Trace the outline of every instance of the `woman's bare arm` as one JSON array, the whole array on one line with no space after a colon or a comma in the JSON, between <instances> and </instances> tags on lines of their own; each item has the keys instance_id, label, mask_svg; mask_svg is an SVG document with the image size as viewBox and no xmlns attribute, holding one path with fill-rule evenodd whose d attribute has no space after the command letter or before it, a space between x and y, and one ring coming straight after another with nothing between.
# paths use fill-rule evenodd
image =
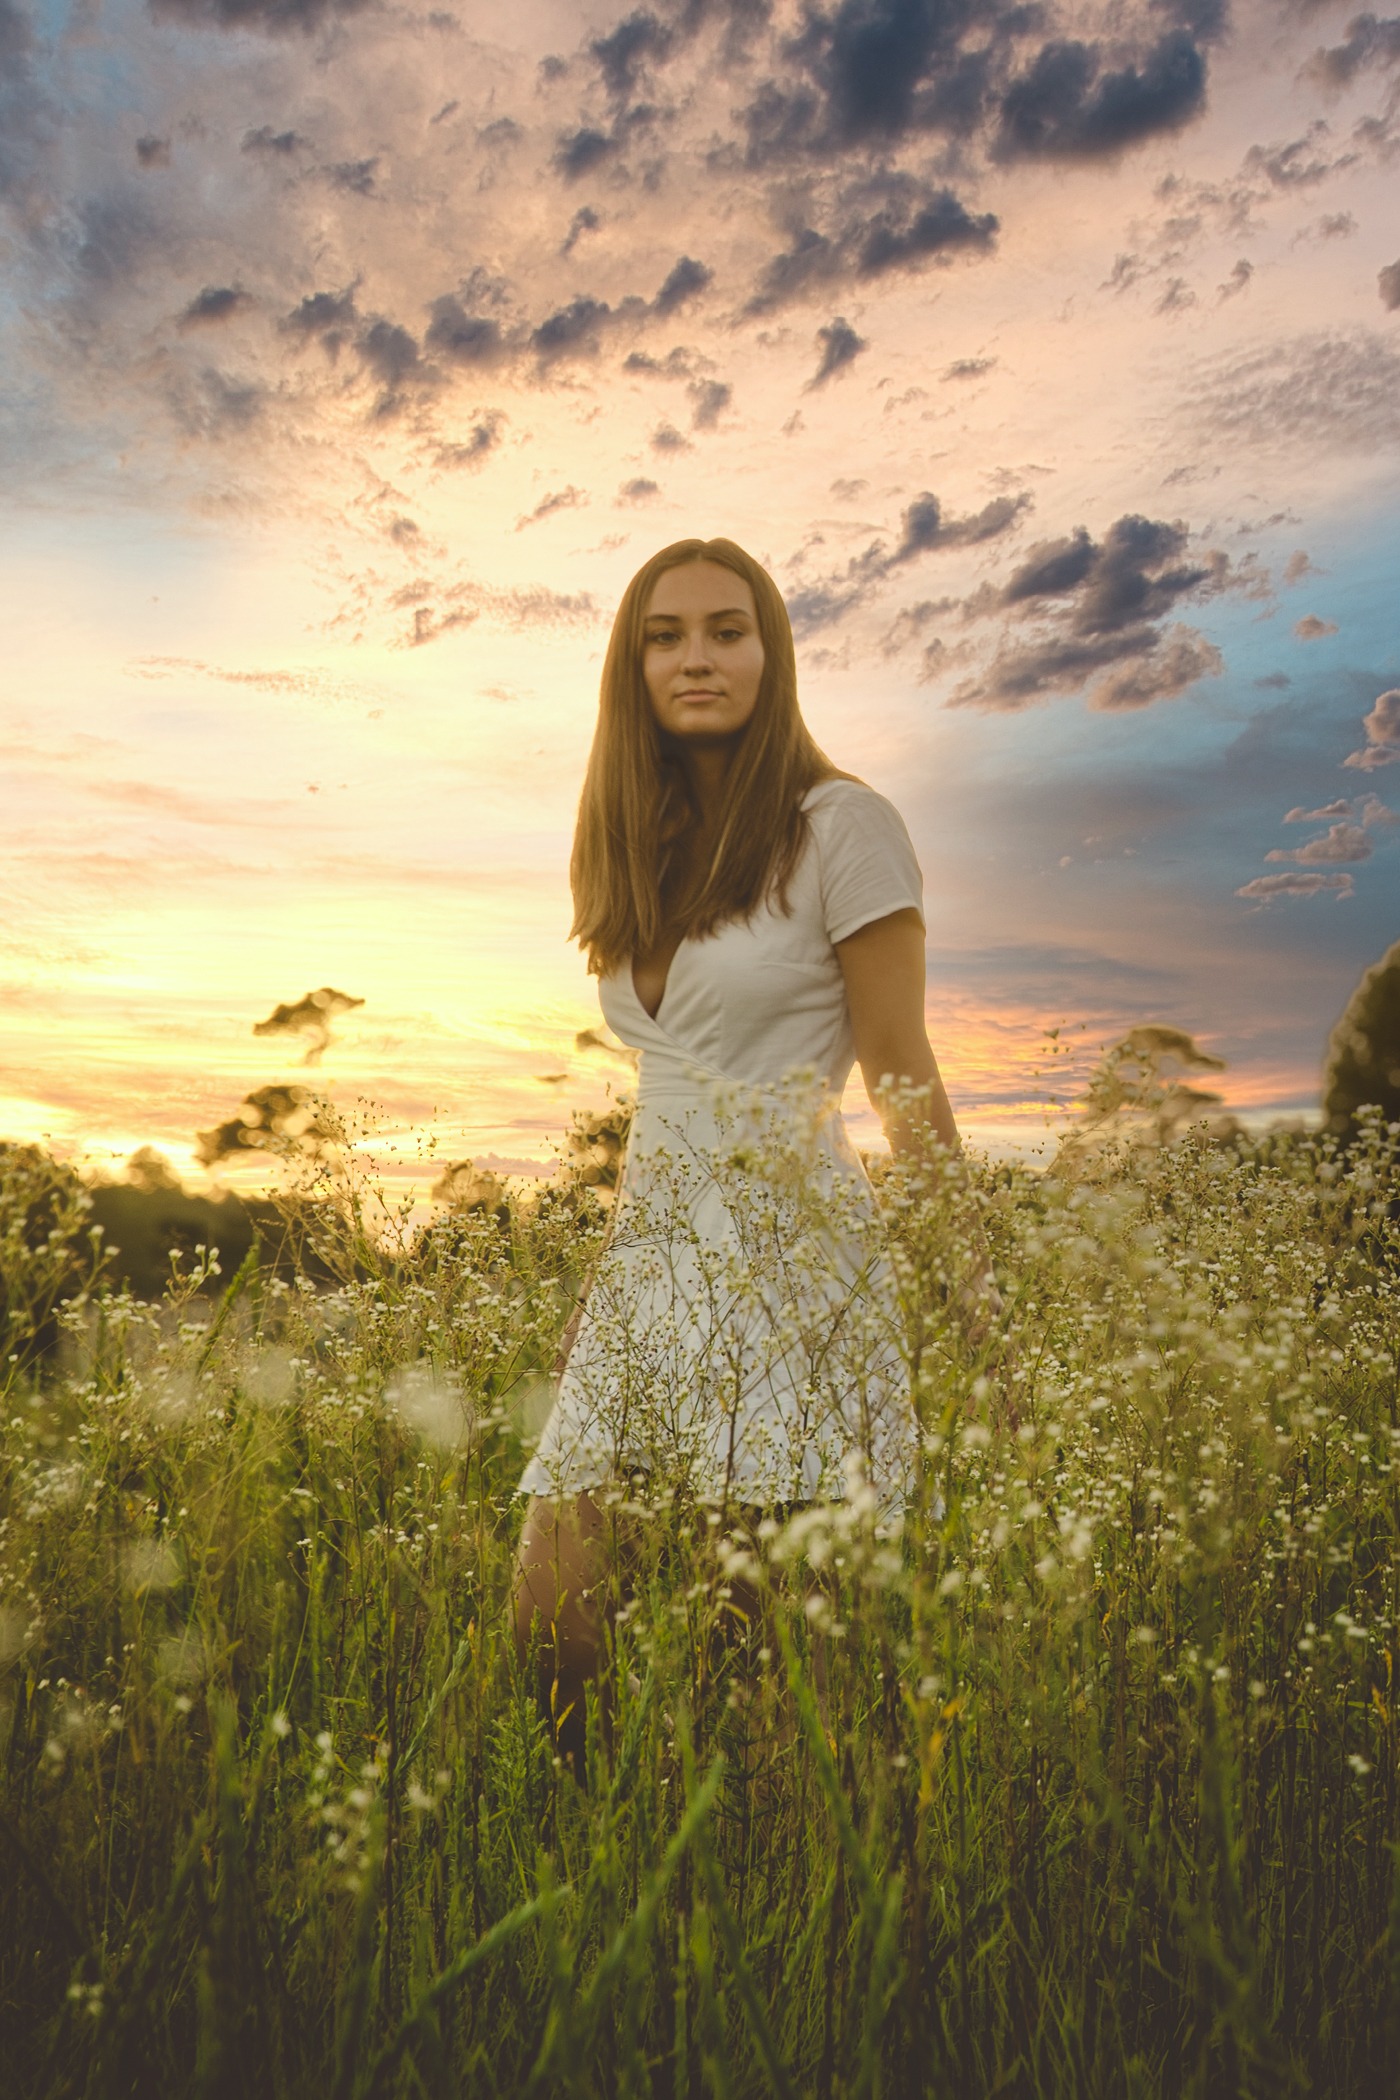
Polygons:
<instances>
[{"instance_id":1,"label":"woman's bare arm","mask_svg":"<svg viewBox=\"0 0 1400 2100\"><path fill-rule=\"evenodd\" d=\"M924 930L917 911L907 907L870 923L835 945L842 969L858 1060L870 1100L880 1114L893 1151L899 1156L918 1150L917 1122L925 1119L938 1139L948 1150L960 1150L959 1134L928 1038L924 1014L925 982ZM927 1107L921 1119L902 1116L887 1096L888 1085L927 1089Z\"/></svg>"},{"instance_id":2,"label":"woman's bare arm","mask_svg":"<svg viewBox=\"0 0 1400 2100\"><path fill-rule=\"evenodd\" d=\"M870 1099L879 1112L893 1153L914 1161L925 1154L930 1128L935 1144L960 1153L960 1137L927 1034L924 1016L925 978L924 930L917 912L907 907L869 924L835 945L843 972L857 1055ZM1002 1307L979 1227L974 1225L974 1270L954 1295L972 1342L980 1347ZM924 1105L904 1110L889 1096L902 1085L924 1090Z\"/></svg>"}]
</instances>

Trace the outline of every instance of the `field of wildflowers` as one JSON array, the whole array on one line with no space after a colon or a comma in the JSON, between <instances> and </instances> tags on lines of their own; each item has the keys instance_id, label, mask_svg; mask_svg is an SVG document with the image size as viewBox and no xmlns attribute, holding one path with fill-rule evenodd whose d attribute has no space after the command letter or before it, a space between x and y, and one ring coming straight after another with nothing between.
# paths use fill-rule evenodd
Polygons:
<instances>
[{"instance_id":1,"label":"field of wildflowers","mask_svg":"<svg viewBox=\"0 0 1400 2100\"><path fill-rule=\"evenodd\" d=\"M508 1627L516 1478L571 1302L597 1251L607 1212L581 1181L458 1210L399 1244L367 1228L358 1186L339 1169L296 1213L306 1260L177 1263L159 1304L104 1286L79 1194L17 1151L0 1160L0 1248L8 1339L0 1487L0 2056L24 2096L289 2096L945 2096L1374 2095L1400 2060L1400 1129L1371 1114L1349 1145L1303 1133L1088 1147L1048 1170L973 1164L884 1172L882 1189L923 1429L922 1479L902 1537L882 1536L858 1478L845 1502L755 1522L743 1511L618 1501L607 1698L590 1712L587 1788L558 1762ZM976 1246L989 1249L1005 1308L973 1341L955 1295Z\"/></svg>"}]
</instances>

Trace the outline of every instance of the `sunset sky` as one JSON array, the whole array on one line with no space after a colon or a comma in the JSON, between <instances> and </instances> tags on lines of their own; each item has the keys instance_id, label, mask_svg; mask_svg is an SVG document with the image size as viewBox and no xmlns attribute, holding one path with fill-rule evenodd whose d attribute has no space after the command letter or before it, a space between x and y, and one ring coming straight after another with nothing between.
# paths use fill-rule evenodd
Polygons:
<instances>
[{"instance_id":1,"label":"sunset sky","mask_svg":"<svg viewBox=\"0 0 1400 2100\"><path fill-rule=\"evenodd\" d=\"M363 0L0 0L0 552L4 906L0 918L0 1132L109 1164L150 1143L190 1173L194 1133L228 1118L250 1088L298 1078L375 1105L400 1153L544 1162L573 1110L601 1104L626 1067L574 1042L596 1019L594 988L569 941L568 848L610 614L629 575L655 546L689 533L733 535L769 563L794 615L806 715L824 748L903 810L926 873L930 1035L968 1137L996 1147L1042 1137L1046 1030L1065 1028L1076 1068L1137 1020L1183 1026L1229 1063L1220 1090L1252 1118L1314 1110L1325 1037L1359 974L1400 931L1400 428L1400 22L1318 0L832 0L645 0L631 8L565 0L418 9ZM309 1073L298 1040L252 1033L275 1005L327 984L361 1001Z\"/></svg>"}]
</instances>

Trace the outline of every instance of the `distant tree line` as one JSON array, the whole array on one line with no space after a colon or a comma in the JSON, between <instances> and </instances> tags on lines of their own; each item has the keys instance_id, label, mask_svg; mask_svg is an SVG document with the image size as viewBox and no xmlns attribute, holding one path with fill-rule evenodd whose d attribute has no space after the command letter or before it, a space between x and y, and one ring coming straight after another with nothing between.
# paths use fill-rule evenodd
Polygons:
<instances>
[{"instance_id":1,"label":"distant tree line","mask_svg":"<svg viewBox=\"0 0 1400 2100\"><path fill-rule=\"evenodd\" d=\"M145 1146L132 1155L120 1180L88 1181L37 1146L0 1142L0 1336L10 1368L48 1353L57 1338L57 1308L98 1283L150 1300L161 1298L175 1266L189 1272L201 1249L217 1248L224 1277L237 1273L256 1245L259 1268L328 1285L336 1279L317 1254L317 1235L305 1229L312 1198L199 1193L186 1189L162 1153ZM1221 1065L1182 1031L1156 1024L1135 1027L1106 1053L1079 1103L1081 1117L1061 1145L1065 1168L1103 1139L1168 1144L1191 1123L1203 1122L1214 1142L1231 1142L1242 1134L1234 1118L1211 1114L1220 1097L1188 1083L1186 1077ZM1400 1122L1400 944L1399 940L1362 977L1330 1037L1323 1075L1323 1128L1346 1146L1357 1134L1362 1109L1379 1108L1386 1122ZM331 1139L308 1088L262 1087L222 1127L199 1135L200 1156L209 1164L253 1150L322 1152ZM597 1114L576 1114L551 1200L583 1206L609 1201L619 1179L630 1119L624 1103ZM479 1212L508 1219L506 1192L496 1175L466 1160L447 1163L431 1191L440 1215L418 1235L424 1252L452 1233L455 1221ZM291 1027L305 1027L354 1002L329 992L288 1014Z\"/></svg>"}]
</instances>

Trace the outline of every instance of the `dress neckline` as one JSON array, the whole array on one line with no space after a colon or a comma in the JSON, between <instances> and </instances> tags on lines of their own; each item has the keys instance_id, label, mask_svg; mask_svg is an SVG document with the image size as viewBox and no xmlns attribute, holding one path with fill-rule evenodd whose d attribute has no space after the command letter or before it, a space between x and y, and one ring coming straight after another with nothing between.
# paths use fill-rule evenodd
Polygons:
<instances>
[{"instance_id":1,"label":"dress neckline","mask_svg":"<svg viewBox=\"0 0 1400 2100\"><path fill-rule=\"evenodd\" d=\"M645 1018L657 1025L667 999L676 961L690 937L685 935L678 944L671 958L655 1012L649 1011L637 987L634 972L635 955L629 956L625 968L626 981L635 1003ZM839 781L842 776L828 776L809 787L800 799L799 807L806 811L812 798Z\"/></svg>"},{"instance_id":2,"label":"dress neckline","mask_svg":"<svg viewBox=\"0 0 1400 2100\"><path fill-rule=\"evenodd\" d=\"M659 1024L660 1016L666 1001L676 961L681 949L685 944L684 938L678 945L670 960L655 1011L650 1012L636 985L634 969L634 957L629 956L626 968L627 981L635 1002L648 1021Z\"/></svg>"}]
</instances>

